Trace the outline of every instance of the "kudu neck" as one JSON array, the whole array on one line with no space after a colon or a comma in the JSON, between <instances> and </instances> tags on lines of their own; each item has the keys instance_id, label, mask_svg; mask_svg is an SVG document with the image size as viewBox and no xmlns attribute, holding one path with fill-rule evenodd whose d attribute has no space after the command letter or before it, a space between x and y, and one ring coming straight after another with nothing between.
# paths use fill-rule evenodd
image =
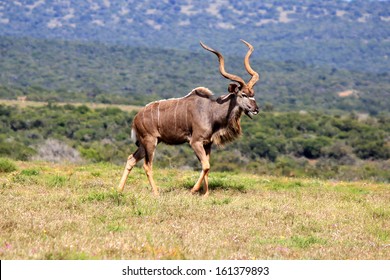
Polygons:
<instances>
[{"instance_id":1,"label":"kudu neck","mask_svg":"<svg viewBox=\"0 0 390 280\"><path fill-rule=\"evenodd\" d=\"M215 102L214 102L212 110L213 114L213 121L214 125L212 138L212 142L216 144L217 146L221 146L232 141L241 135L240 116L241 118L242 110L237 103L237 98L233 93L228 96L221 97Z\"/></svg>"},{"instance_id":2,"label":"kudu neck","mask_svg":"<svg viewBox=\"0 0 390 280\"><path fill-rule=\"evenodd\" d=\"M216 102L214 110L213 110L215 118L220 120L225 119L229 120L230 118L238 119L240 118L243 111L238 105L237 100L237 96L234 94L227 94L229 95L222 96L217 99Z\"/></svg>"}]
</instances>

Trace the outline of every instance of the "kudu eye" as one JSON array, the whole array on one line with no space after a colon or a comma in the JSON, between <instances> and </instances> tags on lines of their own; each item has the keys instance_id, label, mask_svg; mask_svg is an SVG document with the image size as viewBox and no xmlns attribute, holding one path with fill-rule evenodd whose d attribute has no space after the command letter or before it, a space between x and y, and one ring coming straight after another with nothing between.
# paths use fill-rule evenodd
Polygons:
<instances>
[{"instance_id":1,"label":"kudu eye","mask_svg":"<svg viewBox=\"0 0 390 280\"><path fill-rule=\"evenodd\" d=\"M247 94L243 93L241 93L241 96L244 98L248 98Z\"/></svg>"}]
</instances>

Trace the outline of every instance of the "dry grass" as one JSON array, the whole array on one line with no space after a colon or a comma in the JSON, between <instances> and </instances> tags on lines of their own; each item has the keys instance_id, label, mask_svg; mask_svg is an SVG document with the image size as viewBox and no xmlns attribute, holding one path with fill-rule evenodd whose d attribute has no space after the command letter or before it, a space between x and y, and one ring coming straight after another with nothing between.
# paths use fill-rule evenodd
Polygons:
<instances>
[{"instance_id":1,"label":"dry grass","mask_svg":"<svg viewBox=\"0 0 390 280\"><path fill-rule=\"evenodd\" d=\"M108 108L112 107L119 108L124 111L128 111L129 112L134 111L138 111L143 106L127 105L112 104L90 103L86 102L82 103L76 102L55 102L54 104L58 106L64 106L70 104L68 105L79 106L84 105L94 109ZM31 107L40 107L48 105L48 102L34 101L24 101L24 102L16 100L12 100L0 99L0 104L3 104L9 106L18 106L22 108Z\"/></svg>"},{"instance_id":2,"label":"dry grass","mask_svg":"<svg viewBox=\"0 0 390 280\"><path fill-rule=\"evenodd\" d=\"M155 169L155 178L163 190L159 199L153 196L142 170L138 167L133 171L123 194L118 194L115 190L123 168L112 165L55 165L44 163L31 163L17 162L18 170L7 174L0 174L0 259L7 259L390 259L390 185L359 182L354 183L323 181L312 179L296 179L225 173L211 173L210 183L212 189L210 197L190 196L189 189L198 177L198 172Z\"/></svg>"}]
</instances>

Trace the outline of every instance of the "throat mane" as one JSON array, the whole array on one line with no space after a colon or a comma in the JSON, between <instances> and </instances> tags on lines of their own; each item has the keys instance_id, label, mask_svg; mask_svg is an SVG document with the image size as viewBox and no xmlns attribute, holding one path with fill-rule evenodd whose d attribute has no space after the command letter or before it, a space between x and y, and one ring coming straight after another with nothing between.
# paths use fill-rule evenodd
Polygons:
<instances>
[{"instance_id":1,"label":"throat mane","mask_svg":"<svg viewBox=\"0 0 390 280\"><path fill-rule=\"evenodd\" d=\"M221 127L213 133L212 138L211 137L212 142L218 146L222 146L233 141L239 137L242 133L240 122L240 118L242 113L242 110L236 110L235 112L231 112L227 123L225 126Z\"/></svg>"}]
</instances>

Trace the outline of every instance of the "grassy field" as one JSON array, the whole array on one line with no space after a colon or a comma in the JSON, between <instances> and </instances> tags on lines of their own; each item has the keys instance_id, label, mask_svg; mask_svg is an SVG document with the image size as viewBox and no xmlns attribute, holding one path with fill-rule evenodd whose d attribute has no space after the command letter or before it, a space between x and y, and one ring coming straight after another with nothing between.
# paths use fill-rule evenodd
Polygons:
<instances>
[{"instance_id":1,"label":"grassy field","mask_svg":"<svg viewBox=\"0 0 390 280\"><path fill-rule=\"evenodd\" d=\"M17 162L17 170L9 173L0 173L0 259L7 259L390 259L390 185L366 182L345 182L258 176L254 175L210 172L211 195L207 198L190 194L189 190L198 177L198 172L155 168L155 178L162 190L161 196L157 198L153 196L142 168L135 168L131 174L123 194L118 194L115 189L122 172L122 167L108 164L82 165L57 165L39 162Z\"/></svg>"}]
</instances>

